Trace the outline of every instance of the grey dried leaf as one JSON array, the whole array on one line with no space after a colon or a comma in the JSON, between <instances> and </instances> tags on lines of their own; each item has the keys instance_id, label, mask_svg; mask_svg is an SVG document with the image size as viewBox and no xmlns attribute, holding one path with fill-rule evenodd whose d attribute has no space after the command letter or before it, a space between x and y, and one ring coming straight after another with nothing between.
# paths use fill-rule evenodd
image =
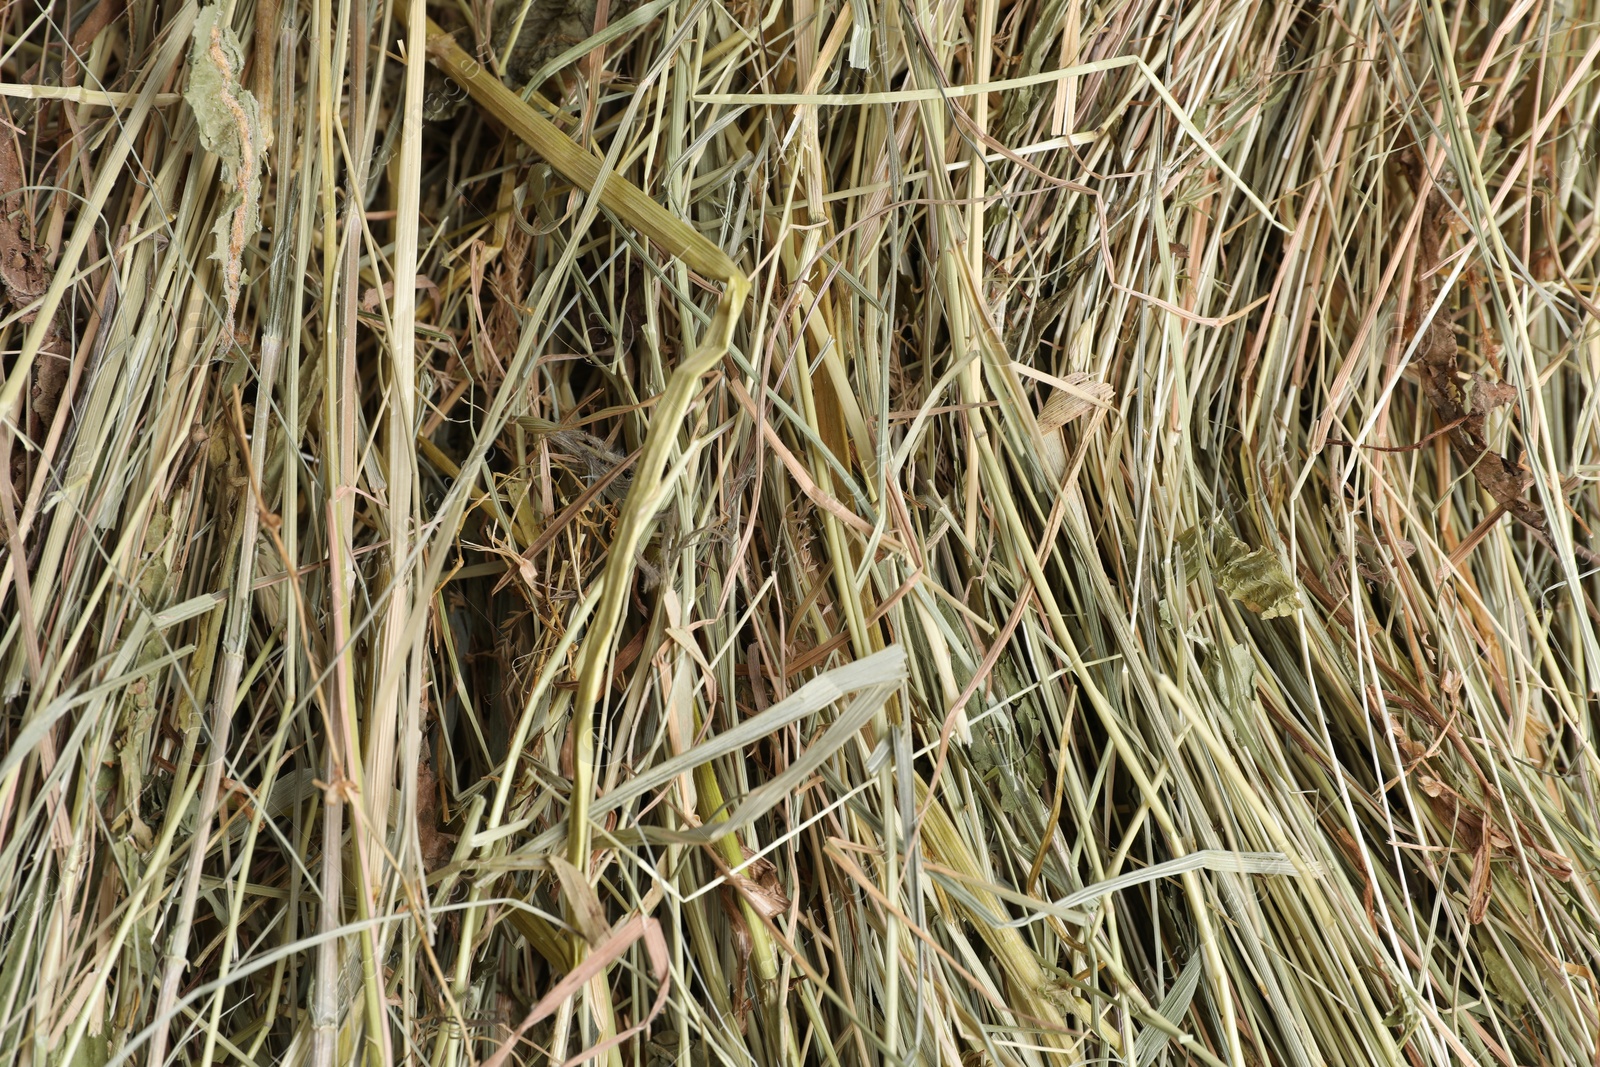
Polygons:
<instances>
[{"instance_id":1,"label":"grey dried leaf","mask_svg":"<svg viewBox=\"0 0 1600 1067\"><path fill-rule=\"evenodd\" d=\"M189 80L184 96L196 116L201 144L220 158L228 191L213 230L216 240L215 259L222 263L228 323L231 330L243 280L243 257L247 245L260 230L261 172L266 153L266 136L257 99L240 81L244 63L242 44L218 6L208 6L196 18L189 60Z\"/></svg>"}]
</instances>

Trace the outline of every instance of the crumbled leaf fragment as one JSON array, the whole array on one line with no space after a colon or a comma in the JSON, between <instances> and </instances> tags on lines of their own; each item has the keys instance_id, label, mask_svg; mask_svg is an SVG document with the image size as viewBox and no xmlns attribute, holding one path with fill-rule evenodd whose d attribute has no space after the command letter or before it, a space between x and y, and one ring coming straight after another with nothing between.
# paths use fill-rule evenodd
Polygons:
<instances>
[{"instance_id":1,"label":"crumbled leaf fragment","mask_svg":"<svg viewBox=\"0 0 1600 1067\"><path fill-rule=\"evenodd\" d=\"M1209 557L1213 564L1213 578L1222 590L1265 619L1287 616L1302 606L1296 586L1272 549L1264 547L1252 550L1225 526L1215 525L1208 528L1194 527L1179 535L1178 540L1186 575L1193 577L1198 575Z\"/></svg>"},{"instance_id":2,"label":"crumbled leaf fragment","mask_svg":"<svg viewBox=\"0 0 1600 1067\"><path fill-rule=\"evenodd\" d=\"M1193 526L1179 534L1177 541L1185 574L1191 581L1199 575L1205 561L1207 544L1206 530L1200 526Z\"/></svg>"},{"instance_id":3,"label":"crumbled leaf fragment","mask_svg":"<svg viewBox=\"0 0 1600 1067\"><path fill-rule=\"evenodd\" d=\"M1235 557L1218 568L1215 574L1218 586L1265 620L1288 615L1301 607L1295 584L1284 570L1275 553L1270 548L1260 548Z\"/></svg>"},{"instance_id":4,"label":"crumbled leaf fragment","mask_svg":"<svg viewBox=\"0 0 1600 1067\"><path fill-rule=\"evenodd\" d=\"M1527 999L1513 969L1503 956L1494 950L1486 948L1482 952L1483 968L1491 991L1504 1000L1509 1008L1520 1012L1527 1007Z\"/></svg>"},{"instance_id":5,"label":"crumbled leaf fragment","mask_svg":"<svg viewBox=\"0 0 1600 1067\"><path fill-rule=\"evenodd\" d=\"M240 82L244 61L241 42L215 5L204 9L196 18L189 60L189 78L184 97L195 114L202 145L221 159L226 194L223 209L213 227L217 245L213 258L222 263L228 327L231 333L243 278L243 252L260 228L261 172L266 146L259 102Z\"/></svg>"},{"instance_id":6,"label":"crumbled leaf fragment","mask_svg":"<svg viewBox=\"0 0 1600 1067\"><path fill-rule=\"evenodd\" d=\"M1245 709L1251 702L1255 692L1256 664L1249 647L1243 643L1227 644L1226 651L1219 650L1208 656L1203 668L1205 675L1213 690L1230 707L1236 710Z\"/></svg>"}]
</instances>

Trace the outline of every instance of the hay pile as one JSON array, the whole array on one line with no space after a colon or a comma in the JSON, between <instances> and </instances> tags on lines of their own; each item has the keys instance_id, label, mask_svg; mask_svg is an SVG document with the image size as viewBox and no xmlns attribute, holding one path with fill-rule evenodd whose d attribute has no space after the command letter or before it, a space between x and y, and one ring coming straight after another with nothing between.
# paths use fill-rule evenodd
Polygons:
<instances>
[{"instance_id":1,"label":"hay pile","mask_svg":"<svg viewBox=\"0 0 1600 1067\"><path fill-rule=\"evenodd\" d=\"M0 10L0 451L0 1057L18 1064L901 1064L1592 1065L1600 1054L1596 523L1600 516L1599 8L1587 3L1292 2L513 0L506 2L15 0Z\"/></svg>"}]
</instances>

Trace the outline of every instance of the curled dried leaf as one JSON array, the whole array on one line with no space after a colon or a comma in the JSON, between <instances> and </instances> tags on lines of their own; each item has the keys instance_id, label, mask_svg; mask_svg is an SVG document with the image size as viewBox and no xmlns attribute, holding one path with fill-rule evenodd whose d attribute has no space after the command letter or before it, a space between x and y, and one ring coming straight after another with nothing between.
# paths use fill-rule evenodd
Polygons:
<instances>
[{"instance_id":1,"label":"curled dried leaf","mask_svg":"<svg viewBox=\"0 0 1600 1067\"><path fill-rule=\"evenodd\" d=\"M1514 386L1505 382L1488 382L1477 376L1473 378L1474 386L1471 399L1473 411L1486 413L1511 404L1517 400L1518 392Z\"/></svg>"},{"instance_id":2,"label":"curled dried leaf","mask_svg":"<svg viewBox=\"0 0 1600 1067\"><path fill-rule=\"evenodd\" d=\"M1265 619L1287 616L1301 607L1295 583L1286 572L1273 551L1268 548L1260 548L1235 557L1216 569L1216 580L1228 594Z\"/></svg>"},{"instance_id":3,"label":"curled dried leaf","mask_svg":"<svg viewBox=\"0 0 1600 1067\"><path fill-rule=\"evenodd\" d=\"M746 902L761 916L769 919L781 914L789 908L791 902L779 884L775 866L769 861L762 859L750 864L742 874L733 874L728 878ZM746 855L751 854L745 848Z\"/></svg>"},{"instance_id":4,"label":"curled dried leaf","mask_svg":"<svg viewBox=\"0 0 1600 1067\"><path fill-rule=\"evenodd\" d=\"M1289 615L1301 607L1297 586L1272 549L1264 547L1252 550L1230 530L1220 524L1206 528L1194 527L1179 535L1178 540L1186 575L1198 574L1209 557L1214 563L1213 578L1222 590L1265 619Z\"/></svg>"},{"instance_id":5,"label":"curled dried leaf","mask_svg":"<svg viewBox=\"0 0 1600 1067\"><path fill-rule=\"evenodd\" d=\"M1040 431L1050 433L1099 408L1108 407L1115 393L1112 386L1085 373L1078 372L1067 375L1063 380L1071 389L1055 388L1045 402L1038 417Z\"/></svg>"},{"instance_id":6,"label":"curled dried leaf","mask_svg":"<svg viewBox=\"0 0 1600 1067\"><path fill-rule=\"evenodd\" d=\"M1486 915L1490 900L1490 876L1492 857L1490 843L1486 838L1476 851L1467 893L1469 902L1467 919L1469 923L1475 925L1482 923Z\"/></svg>"}]
</instances>

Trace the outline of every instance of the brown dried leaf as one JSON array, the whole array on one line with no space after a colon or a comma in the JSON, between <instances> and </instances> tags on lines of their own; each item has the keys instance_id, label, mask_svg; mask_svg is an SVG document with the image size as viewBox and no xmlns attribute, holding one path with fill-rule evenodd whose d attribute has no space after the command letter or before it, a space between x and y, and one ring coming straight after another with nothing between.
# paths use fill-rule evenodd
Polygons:
<instances>
[{"instance_id":1,"label":"brown dried leaf","mask_svg":"<svg viewBox=\"0 0 1600 1067\"><path fill-rule=\"evenodd\" d=\"M1573 875L1573 862L1560 854L1535 844L1532 846L1542 860L1542 865L1548 874L1559 881L1570 881Z\"/></svg>"},{"instance_id":2,"label":"brown dried leaf","mask_svg":"<svg viewBox=\"0 0 1600 1067\"><path fill-rule=\"evenodd\" d=\"M1461 462L1472 470L1481 487L1548 546L1554 545L1548 531L1548 520L1542 504L1527 495L1535 479L1532 473L1510 459L1490 449L1485 434L1486 413L1503 402L1511 387L1503 383L1485 384L1475 375L1470 381L1477 387L1470 397L1461 380L1455 336L1449 324L1435 320L1428 326L1419 343L1417 364L1427 397L1442 421L1449 427L1450 438ZM1600 556L1581 544L1573 545L1575 552L1588 562L1600 561Z\"/></svg>"},{"instance_id":3,"label":"brown dried leaf","mask_svg":"<svg viewBox=\"0 0 1600 1067\"><path fill-rule=\"evenodd\" d=\"M614 927L583 961L557 983L536 1003L522 1022L484 1063L484 1067L499 1067L507 1061L523 1035L537 1023L555 1012L561 1004L574 996L595 976L601 974L642 937L651 963L652 974L659 986L654 1003L644 1020L610 1039L565 1061L562 1067L568 1067L592 1059L647 1028L660 1013L670 989L670 973L666 942L657 920L639 915Z\"/></svg>"},{"instance_id":4,"label":"brown dried leaf","mask_svg":"<svg viewBox=\"0 0 1600 1067\"><path fill-rule=\"evenodd\" d=\"M22 168L13 143L9 137L0 137L0 281L13 307L20 309L42 296L48 288L52 276L46 248L34 244L23 232L22 225L26 215L22 198L19 193L25 184ZM33 321L31 314L22 321Z\"/></svg>"},{"instance_id":5,"label":"brown dried leaf","mask_svg":"<svg viewBox=\"0 0 1600 1067\"><path fill-rule=\"evenodd\" d=\"M418 791L417 820L418 839L425 872L431 872L445 865L450 859L454 849L455 835L440 831L441 816L439 801L439 783L434 770L431 750L425 749L418 765L417 787Z\"/></svg>"},{"instance_id":6,"label":"brown dried leaf","mask_svg":"<svg viewBox=\"0 0 1600 1067\"><path fill-rule=\"evenodd\" d=\"M1482 923L1486 915L1490 899L1491 846L1486 837L1480 844L1475 854L1473 867L1467 893L1469 902L1467 920L1474 925Z\"/></svg>"},{"instance_id":7,"label":"brown dried leaf","mask_svg":"<svg viewBox=\"0 0 1600 1067\"><path fill-rule=\"evenodd\" d=\"M377 287L368 287L363 291L360 303L361 310L369 313L376 310L382 300L392 299L394 292L393 280L383 283L381 294ZM415 280L416 288L426 290L436 305L440 299L438 287L428 276L418 274Z\"/></svg>"},{"instance_id":8,"label":"brown dried leaf","mask_svg":"<svg viewBox=\"0 0 1600 1067\"><path fill-rule=\"evenodd\" d=\"M779 884L775 866L769 861L762 859L750 864L742 874L731 874L729 880L754 910L763 917L770 919L782 913L789 908L791 902Z\"/></svg>"},{"instance_id":9,"label":"brown dried leaf","mask_svg":"<svg viewBox=\"0 0 1600 1067\"><path fill-rule=\"evenodd\" d=\"M563 856L552 854L549 859L559 881L562 896L568 907L568 918L591 946L600 946L610 933L605 911L593 887L581 872Z\"/></svg>"},{"instance_id":10,"label":"brown dried leaf","mask_svg":"<svg viewBox=\"0 0 1600 1067\"><path fill-rule=\"evenodd\" d=\"M1516 401L1519 392L1511 384L1503 382L1488 382L1474 375L1473 407L1476 412L1486 413L1511 404Z\"/></svg>"}]
</instances>

